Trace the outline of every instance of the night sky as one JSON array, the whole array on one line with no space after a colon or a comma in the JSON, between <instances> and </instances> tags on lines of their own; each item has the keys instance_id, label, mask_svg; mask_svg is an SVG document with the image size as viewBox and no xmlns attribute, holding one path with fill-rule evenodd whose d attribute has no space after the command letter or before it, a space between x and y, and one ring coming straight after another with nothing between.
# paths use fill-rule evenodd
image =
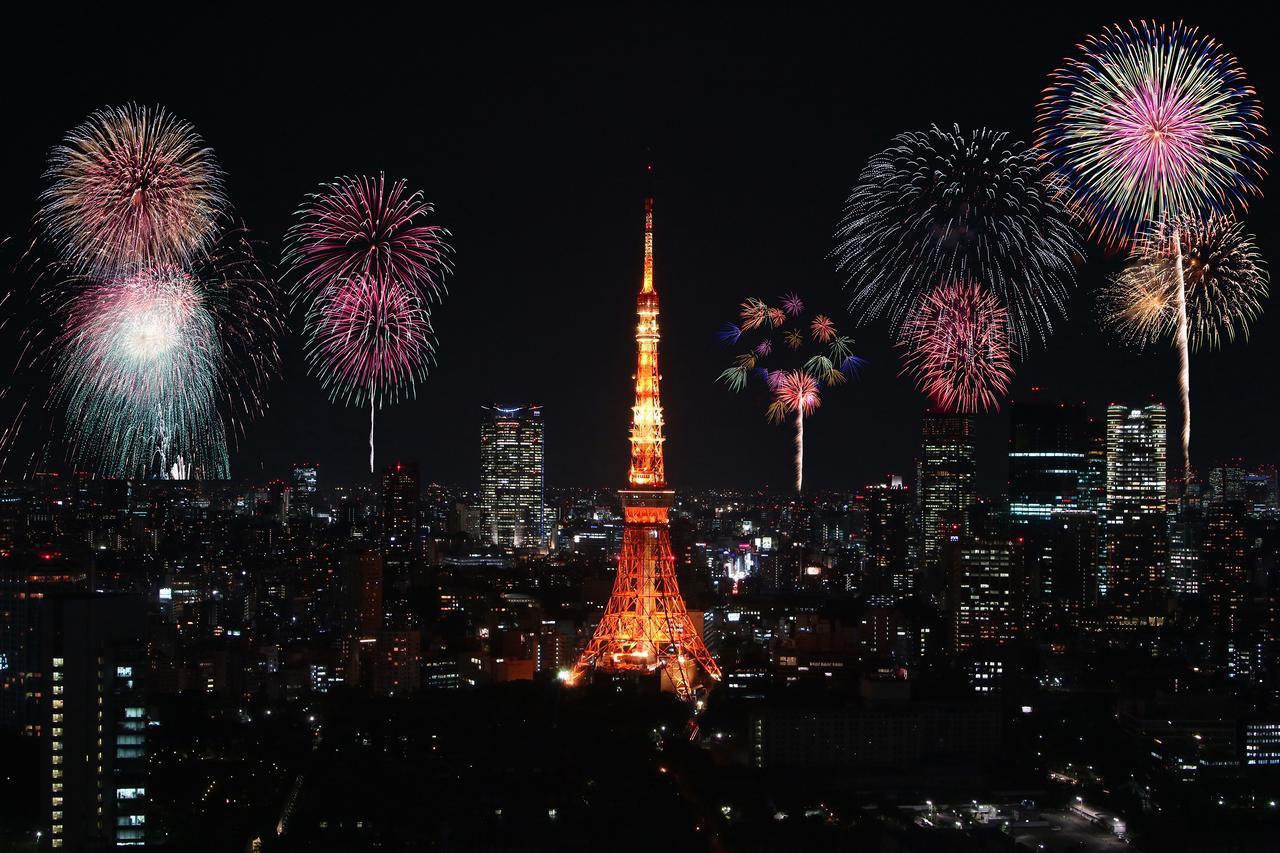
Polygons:
<instances>
[{"instance_id":1,"label":"night sky","mask_svg":"<svg viewBox=\"0 0 1280 853\"><path fill-rule=\"evenodd\" d=\"M47 150L96 107L131 101L163 104L198 128L227 171L229 197L275 263L284 232L304 195L333 175L385 172L423 190L455 237L456 267L448 300L436 313L440 362L414 400L379 412L379 461L418 460L426 481L477 483L480 404L537 401L546 407L548 484L620 486L625 479L635 298L640 276L643 175L648 149L656 165L656 283L661 296L668 475L675 486L787 487L791 477L791 428L768 425L758 396L732 394L713 380L732 357L714 335L743 297L796 291L847 328L854 324L828 254L843 201L865 160L901 131L939 125L988 126L1031 138L1035 105L1046 76L1083 36L1130 13L1069 14L1076 4L1037 4L997 18L964 3L943 15L910 3L900 16L871 17L847 4L824 11L654 10L646 4L601 10L418 12L359 17L353 4L340 16L319 6L276 19L242 16L77 23L75 32L13 28L0 38L0 79L5 79L5 131L0 136L0 236L27 240ZM858 331L858 351L870 362L860 381L830 393L807 426L807 488L852 488L913 467L924 400L904 377L882 326ZM1067 323L1020 367L1014 394L1042 385L1045 396L1087 400L1096 416L1111 401L1169 403L1171 439L1178 429L1173 350L1136 353L1105 340L1094 318L1093 293L1115 264L1092 246ZM283 476L293 460L316 459L328 481L367 482L366 412L332 405L304 369L295 315L268 415L251 424L231 460L236 478ZM1275 381L1280 315L1273 303L1248 342L1193 356L1194 460L1201 469L1226 456L1277 463ZM1236 54L1277 125L1275 29L1231 5L1203 4L1187 16ZM1002 487L1007 414L979 417L981 485L990 492ZM1280 252L1274 201L1255 201L1247 220L1272 263ZM6 359L23 316L10 316L3 330ZM13 394L0 402L0 427L13 419Z\"/></svg>"}]
</instances>

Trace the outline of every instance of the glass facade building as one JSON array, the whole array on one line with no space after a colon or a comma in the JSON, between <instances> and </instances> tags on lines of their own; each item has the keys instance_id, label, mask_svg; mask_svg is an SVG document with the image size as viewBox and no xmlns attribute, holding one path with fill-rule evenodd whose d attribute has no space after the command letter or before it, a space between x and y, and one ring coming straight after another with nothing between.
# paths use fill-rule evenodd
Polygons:
<instances>
[{"instance_id":1,"label":"glass facade building","mask_svg":"<svg viewBox=\"0 0 1280 853\"><path fill-rule=\"evenodd\" d=\"M544 424L541 405L507 407L490 405L483 407L481 425L481 499L484 536L498 546L537 547L547 545L548 537L544 488Z\"/></svg>"}]
</instances>

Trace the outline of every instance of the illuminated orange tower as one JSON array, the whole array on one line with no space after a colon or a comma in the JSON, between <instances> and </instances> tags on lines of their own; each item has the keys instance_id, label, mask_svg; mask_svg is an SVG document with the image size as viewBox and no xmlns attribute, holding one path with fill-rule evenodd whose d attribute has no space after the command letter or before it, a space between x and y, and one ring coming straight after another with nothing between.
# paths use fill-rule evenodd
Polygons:
<instances>
[{"instance_id":1,"label":"illuminated orange tower","mask_svg":"<svg viewBox=\"0 0 1280 853\"><path fill-rule=\"evenodd\" d=\"M638 325L636 334L638 353L630 444L629 488L619 492L624 510L624 530L616 578L610 599L592 638L570 676L571 684L593 669L611 673L663 671L664 679L683 698L689 699L704 682L698 671L713 680L720 680L721 673L687 611L677 584L668 518L675 492L666 488L663 455L663 416L660 398L658 298L653 281L653 197L645 201L644 261L642 285L637 300Z\"/></svg>"}]
</instances>

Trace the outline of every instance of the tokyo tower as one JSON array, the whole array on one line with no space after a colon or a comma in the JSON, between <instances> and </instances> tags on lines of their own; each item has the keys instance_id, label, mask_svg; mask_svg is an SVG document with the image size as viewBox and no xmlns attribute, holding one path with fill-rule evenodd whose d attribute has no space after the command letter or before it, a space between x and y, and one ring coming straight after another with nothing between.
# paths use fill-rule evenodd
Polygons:
<instances>
[{"instance_id":1,"label":"tokyo tower","mask_svg":"<svg viewBox=\"0 0 1280 853\"><path fill-rule=\"evenodd\" d=\"M653 279L653 200L650 196L645 203L643 279L637 302L638 323L636 335L638 351L630 443L629 488L619 491L624 512L624 530L615 584L604 614L568 680L576 684L588 671L653 673L661 670L662 679L683 699L692 699L706 677L718 681L722 675L686 609L676 580L668 517L675 493L666 487L663 457L663 417L659 391L660 375L658 366L659 306Z\"/></svg>"}]
</instances>

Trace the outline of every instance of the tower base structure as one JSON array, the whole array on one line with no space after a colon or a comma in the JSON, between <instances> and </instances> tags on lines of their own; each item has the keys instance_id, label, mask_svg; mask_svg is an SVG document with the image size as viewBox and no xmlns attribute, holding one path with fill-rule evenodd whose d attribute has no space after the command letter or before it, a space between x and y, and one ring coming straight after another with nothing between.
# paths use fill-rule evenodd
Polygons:
<instances>
[{"instance_id":1,"label":"tower base structure","mask_svg":"<svg viewBox=\"0 0 1280 853\"><path fill-rule=\"evenodd\" d=\"M570 676L570 683L575 683L593 670L611 673L654 673L660 675L663 684L686 700L722 676L684 604L678 585L667 517L675 492L667 490L625 490L620 493L624 510L624 529L616 579L608 605L591 639Z\"/></svg>"}]
</instances>

